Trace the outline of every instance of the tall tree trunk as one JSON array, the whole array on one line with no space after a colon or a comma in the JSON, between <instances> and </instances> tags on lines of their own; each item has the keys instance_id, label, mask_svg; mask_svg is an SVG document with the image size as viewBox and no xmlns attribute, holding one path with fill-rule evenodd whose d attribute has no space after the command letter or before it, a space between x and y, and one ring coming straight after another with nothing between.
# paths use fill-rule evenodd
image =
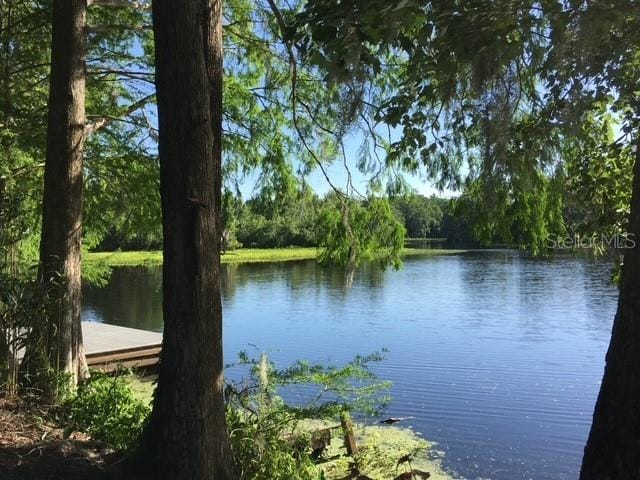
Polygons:
<instances>
[{"instance_id":1,"label":"tall tree trunk","mask_svg":"<svg viewBox=\"0 0 640 480\"><path fill-rule=\"evenodd\" d=\"M164 236L163 293L164 332L162 355L152 413L137 455L138 476L158 479L236 480L226 426L223 387L222 316L220 290L219 220L221 191L222 57L221 0L153 0L153 19L155 39L157 101L158 105L162 211Z\"/></svg>"},{"instance_id":2,"label":"tall tree trunk","mask_svg":"<svg viewBox=\"0 0 640 480\"><path fill-rule=\"evenodd\" d=\"M85 50L86 0L53 0L51 65L43 203L42 228L40 251L40 278L56 302L51 312L45 340L49 365L55 372L66 373L73 385L87 373L82 343L81 318L81 238L82 234L83 154L85 135Z\"/></svg>"},{"instance_id":3,"label":"tall tree trunk","mask_svg":"<svg viewBox=\"0 0 640 480\"><path fill-rule=\"evenodd\" d=\"M582 480L640 480L640 250L640 134L638 134L629 225L630 240L635 242L634 248L625 249L618 309L614 322L611 341L607 354L605 372L595 410L593 422L585 451L580 478Z\"/></svg>"}]
</instances>

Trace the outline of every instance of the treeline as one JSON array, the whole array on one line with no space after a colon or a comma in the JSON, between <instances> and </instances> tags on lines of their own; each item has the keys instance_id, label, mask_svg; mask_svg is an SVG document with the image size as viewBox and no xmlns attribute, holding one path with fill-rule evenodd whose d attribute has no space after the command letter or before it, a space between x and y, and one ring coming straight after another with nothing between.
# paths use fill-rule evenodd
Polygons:
<instances>
[{"instance_id":1,"label":"treeline","mask_svg":"<svg viewBox=\"0 0 640 480\"><path fill-rule=\"evenodd\" d=\"M537 195L528 197L522 194L515 198L508 198L513 194L479 181L469 183L458 196L448 198L410 193L378 198L388 204L394 218L403 226L405 239L440 239L451 247L506 247L526 249L538 254L551 247L553 239L600 234L614 235L624 231L625 211L622 207L629 197L629 186L612 182L588 183L581 177L573 175L568 178L566 172L557 172L554 177L540 178L541 188ZM223 228L222 246L225 251L240 248L279 248L292 246L315 247L328 232L321 218L339 209L334 192L320 196L307 186L290 189L285 195L265 190L246 200L228 188L223 193L221 213ZM144 228L132 231L125 222L112 224L95 248L102 251L125 250L156 250L162 248L162 233L159 221L153 226L149 221ZM372 199L354 198L352 203L364 205ZM620 173L616 178L626 178Z\"/></svg>"},{"instance_id":2,"label":"treeline","mask_svg":"<svg viewBox=\"0 0 640 480\"><path fill-rule=\"evenodd\" d=\"M544 198L510 200L497 189L488 194L478 182L467 186L459 196L448 198L412 193L382 198L388 202L394 217L404 227L405 239L440 239L451 247L506 247L527 249L539 253L550 247L552 239L599 234L614 234L622 231L626 213L620 206L629 197L628 188L620 189L615 198L610 192L615 187L600 183L600 197L595 194L595 186L574 185L572 190L566 191L563 176L553 179L545 179ZM224 191L221 214L223 226L223 249L249 248L316 247L326 230L321 221L322 215L336 210L335 195L320 196L308 188L302 188L285 196L274 196L268 193L260 193L246 200L229 190ZM112 225L101 237L96 245L89 237L89 244L99 251L130 250L159 250L162 246L161 224L157 222L133 231L124 222ZM354 199L356 203L367 203L367 199ZM540 216L544 221L531 221L532 217Z\"/></svg>"},{"instance_id":3,"label":"treeline","mask_svg":"<svg viewBox=\"0 0 640 480\"><path fill-rule=\"evenodd\" d=\"M223 211L225 230L225 247L229 249L240 247L271 248L293 246L317 246L325 228L320 220L327 211L335 211L334 195L321 197L309 190L304 190L289 199L276 201L259 195L244 202L230 192L226 192ZM386 199L396 220L401 223L404 228L406 238L442 238L453 244L475 244L463 215L456 207L457 203L455 198L449 199L412 193L406 195L390 197Z\"/></svg>"},{"instance_id":4,"label":"treeline","mask_svg":"<svg viewBox=\"0 0 640 480\"><path fill-rule=\"evenodd\" d=\"M320 196L307 187L285 198L274 198L267 194L259 194L247 200L229 190L223 192L222 221L224 226L223 237L223 249L228 250L239 248L279 248L292 246L309 247L318 246L322 236L326 234L326 226L322 221L323 216L336 210L335 195ZM404 227L405 239L443 238L451 245L478 245L477 241L473 238L467 217L460 209L456 198L445 198L412 193L386 198L394 218ZM132 236L123 231L113 228L97 248L106 251L121 249L128 250L161 248L161 231ZM361 199L360 204L369 200Z\"/></svg>"}]
</instances>

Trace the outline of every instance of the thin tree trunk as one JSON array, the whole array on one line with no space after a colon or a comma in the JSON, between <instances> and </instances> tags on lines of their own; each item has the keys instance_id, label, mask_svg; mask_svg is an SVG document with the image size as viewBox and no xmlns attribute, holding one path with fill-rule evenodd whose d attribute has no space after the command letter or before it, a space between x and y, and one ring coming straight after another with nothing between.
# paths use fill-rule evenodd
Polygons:
<instances>
[{"instance_id":1,"label":"thin tree trunk","mask_svg":"<svg viewBox=\"0 0 640 480\"><path fill-rule=\"evenodd\" d=\"M629 224L630 241L635 243L634 248L625 249L618 308L613 326L612 337L606 359L605 372L595 410L593 422L585 451L580 478L582 480L640 480L640 250L640 134L637 141L632 197Z\"/></svg>"},{"instance_id":2,"label":"thin tree trunk","mask_svg":"<svg viewBox=\"0 0 640 480\"><path fill-rule=\"evenodd\" d=\"M221 0L154 0L153 5L156 63L156 84L158 105L162 211L164 236L163 293L164 332L162 355L152 413L137 455L138 476L157 479L236 480L226 427L223 388L222 318L220 290L219 221L221 190L222 47Z\"/></svg>"},{"instance_id":3,"label":"thin tree trunk","mask_svg":"<svg viewBox=\"0 0 640 480\"><path fill-rule=\"evenodd\" d=\"M82 343L81 318L81 241L82 233L83 155L85 119L85 50L86 0L53 0L51 65L43 204L41 244L40 248L41 280L56 302L51 312L45 340L49 365L55 372L68 374L73 386L88 373Z\"/></svg>"},{"instance_id":4,"label":"thin tree trunk","mask_svg":"<svg viewBox=\"0 0 640 480\"><path fill-rule=\"evenodd\" d=\"M0 0L0 76L1 85L0 100L0 128L6 128L8 121L12 114L10 86L10 66L9 62L11 50L11 43L13 31L12 6L12 2Z\"/></svg>"}]
</instances>

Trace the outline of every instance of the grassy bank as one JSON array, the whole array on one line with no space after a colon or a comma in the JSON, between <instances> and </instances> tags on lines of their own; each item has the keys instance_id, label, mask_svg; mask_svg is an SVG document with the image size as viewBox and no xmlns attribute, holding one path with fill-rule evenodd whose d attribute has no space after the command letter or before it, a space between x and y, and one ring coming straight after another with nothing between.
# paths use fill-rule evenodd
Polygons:
<instances>
[{"instance_id":1,"label":"grassy bank","mask_svg":"<svg viewBox=\"0 0 640 480\"><path fill-rule=\"evenodd\" d=\"M290 247L286 248L262 249L239 249L225 253L222 257L222 263L242 263L275 262L313 259L317 258L318 250L312 247ZM116 252L95 252L85 253L83 261L89 264L103 264L111 267L128 266L153 266L162 264L162 251L118 251ZM461 250L405 248L402 256L431 255L444 255L463 252Z\"/></svg>"},{"instance_id":2,"label":"grassy bank","mask_svg":"<svg viewBox=\"0 0 640 480\"><path fill-rule=\"evenodd\" d=\"M317 249L313 248L307 248L293 247L291 248L269 249L239 249L225 253L222 257L222 263L245 263L268 262L285 261L309 259L313 259L317 257ZM149 266L162 264L162 251L117 251L115 252L91 252L85 254L83 260L88 263L101 263L112 267L125 266Z\"/></svg>"}]
</instances>

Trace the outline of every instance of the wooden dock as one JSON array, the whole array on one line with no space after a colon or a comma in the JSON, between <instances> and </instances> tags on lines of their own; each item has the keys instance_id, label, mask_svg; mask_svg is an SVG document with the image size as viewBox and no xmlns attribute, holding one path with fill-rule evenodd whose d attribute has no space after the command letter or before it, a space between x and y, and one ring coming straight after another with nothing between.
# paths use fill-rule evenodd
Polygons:
<instances>
[{"instance_id":1,"label":"wooden dock","mask_svg":"<svg viewBox=\"0 0 640 480\"><path fill-rule=\"evenodd\" d=\"M92 322L82 322L82 326L84 347L88 365L91 368L109 372L113 371L119 367L136 368L148 368L156 366L159 361L162 341L162 334L138 329Z\"/></svg>"}]
</instances>

